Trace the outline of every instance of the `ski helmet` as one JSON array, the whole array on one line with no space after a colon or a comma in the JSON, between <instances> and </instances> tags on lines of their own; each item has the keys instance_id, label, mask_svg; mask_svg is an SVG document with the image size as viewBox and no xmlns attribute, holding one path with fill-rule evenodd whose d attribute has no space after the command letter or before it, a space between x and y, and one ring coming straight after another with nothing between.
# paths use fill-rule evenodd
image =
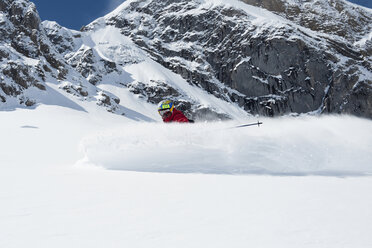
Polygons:
<instances>
[{"instance_id":1,"label":"ski helmet","mask_svg":"<svg viewBox=\"0 0 372 248\"><path fill-rule=\"evenodd\" d=\"M170 100L165 100L161 101L158 105L158 111L159 113L162 117L168 112L172 113L174 109L174 105L172 101Z\"/></svg>"}]
</instances>

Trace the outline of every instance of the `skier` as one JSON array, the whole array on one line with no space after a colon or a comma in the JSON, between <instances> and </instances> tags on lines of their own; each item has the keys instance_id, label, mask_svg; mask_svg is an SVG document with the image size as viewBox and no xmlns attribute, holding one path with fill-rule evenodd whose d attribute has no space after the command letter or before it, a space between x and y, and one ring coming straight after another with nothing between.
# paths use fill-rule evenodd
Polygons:
<instances>
[{"instance_id":1,"label":"skier","mask_svg":"<svg viewBox=\"0 0 372 248\"><path fill-rule=\"evenodd\" d=\"M161 116L163 120L163 122L168 123L172 122L187 123L191 122L182 112L178 110L174 107L174 103L170 100L164 100L160 102L158 106L158 111Z\"/></svg>"}]
</instances>

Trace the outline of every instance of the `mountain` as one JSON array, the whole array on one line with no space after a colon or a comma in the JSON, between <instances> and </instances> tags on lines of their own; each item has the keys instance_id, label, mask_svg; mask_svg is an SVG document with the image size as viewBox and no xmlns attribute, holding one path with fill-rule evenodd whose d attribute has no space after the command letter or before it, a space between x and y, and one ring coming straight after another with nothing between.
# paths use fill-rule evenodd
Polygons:
<instances>
[{"instance_id":1,"label":"mountain","mask_svg":"<svg viewBox=\"0 0 372 248\"><path fill-rule=\"evenodd\" d=\"M0 0L0 33L0 109L7 110L23 106L34 107L40 104L55 104L84 109L83 103L96 104L111 112L136 119L149 120L157 118L150 114L155 104L165 97L175 100L177 106L191 118L202 120L237 118L248 114L272 116L294 113L345 113L372 118L372 43L371 39L372 11L341 0L323 1L276 0L264 1L246 0L242 1L204 0L127 0L114 11L77 31L67 29L54 22L47 21L41 22L34 4L26 0Z\"/></svg>"},{"instance_id":2,"label":"mountain","mask_svg":"<svg viewBox=\"0 0 372 248\"><path fill-rule=\"evenodd\" d=\"M280 118L260 117L263 127L232 128L257 119L249 114L278 115L293 113L348 113L370 117L371 82L369 22L361 23L362 14L371 18L368 10L340 1L346 7L338 13L345 18L352 9L360 29L341 25L350 34L348 38L324 29L332 24L319 16L331 2L283 2L290 5L276 8L281 2L272 2L273 8L236 1L208 0L168 0L126 1L113 12L84 27L81 31L70 30L50 21L41 21L34 4L25 0L0 0L0 230L0 247L55 248L190 247L329 248L372 247L372 211L372 120L350 116L320 115L290 115ZM190 117L201 120L235 119L230 121L198 122L191 125L163 125L154 105L164 97L171 97ZM299 22L307 15L325 26L316 30ZM293 6L298 6L298 15L287 16ZM336 12L329 16L336 23Z\"/></svg>"}]
</instances>

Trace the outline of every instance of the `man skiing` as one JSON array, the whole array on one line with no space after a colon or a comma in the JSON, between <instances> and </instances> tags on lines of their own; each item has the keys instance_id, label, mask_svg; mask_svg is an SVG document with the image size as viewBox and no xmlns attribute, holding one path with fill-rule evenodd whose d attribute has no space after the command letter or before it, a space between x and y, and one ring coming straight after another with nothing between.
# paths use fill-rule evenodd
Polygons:
<instances>
[{"instance_id":1,"label":"man skiing","mask_svg":"<svg viewBox=\"0 0 372 248\"><path fill-rule=\"evenodd\" d=\"M175 110L174 103L170 100L164 100L160 102L158 106L158 111L163 120L163 122L167 123L174 122L185 123L189 123L189 121L185 115L180 111L176 109Z\"/></svg>"}]
</instances>

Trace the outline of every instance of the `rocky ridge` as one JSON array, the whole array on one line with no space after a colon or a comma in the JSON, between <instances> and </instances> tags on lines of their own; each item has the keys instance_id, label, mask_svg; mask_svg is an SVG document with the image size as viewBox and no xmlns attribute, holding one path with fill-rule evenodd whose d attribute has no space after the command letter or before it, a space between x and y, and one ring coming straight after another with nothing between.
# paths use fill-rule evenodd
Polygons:
<instances>
[{"instance_id":1,"label":"rocky ridge","mask_svg":"<svg viewBox=\"0 0 372 248\"><path fill-rule=\"evenodd\" d=\"M53 36L49 28L42 23L34 4L28 1L0 0L0 31L1 35L0 40L0 110L10 110L22 107L33 107L44 103L49 104L54 102L55 95L52 94L53 90L47 83L55 84L60 89L78 98L82 101L92 101L112 112L121 112L118 104L119 100L110 93L94 87L90 83L98 82L99 75L91 75L89 67L76 62L73 58L65 59L62 52L69 49L72 50L79 47L80 44L76 44L74 39L81 37L80 32L66 29L54 23L63 34L62 36ZM62 44L59 39L62 37L66 41L60 46L55 44ZM89 52L86 52L84 58L89 60ZM104 65L109 69L112 64L108 63ZM78 53L74 53L76 58L82 49L78 49Z\"/></svg>"},{"instance_id":2,"label":"rocky ridge","mask_svg":"<svg viewBox=\"0 0 372 248\"><path fill-rule=\"evenodd\" d=\"M141 99L155 104L164 97L171 97L191 118L204 119L221 119L228 118L228 114L202 104L168 82L156 79L145 82L134 79L125 81L126 66L140 63L149 58L183 77L190 84L228 102L237 104L249 113L270 116L292 113L347 113L372 118L372 94L371 41L368 37L371 26L372 15L370 11L348 4L340 0L325 1L289 1L273 0L264 2L245 0L249 5L236 1L227 2L208 0L203 1L169 0L131 0L106 16L77 31L70 30L50 21L41 22L34 4L25 0L0 0L0 34L0 108L5 109L17 106L34 106L42 102L40 95L48 95L48 82L53 82L60 89L84 101L92 101L113 113L125 114L119 96L101 89L100 85L114 79L114 84L126 88ZM116 44L104 40L95 46L91 45L94 33L101 29L110 31L113 27L128 38L128 43ZM324 5L340 14L327 15ZM340 25L343 14L348 16L347 25ZM310 15L317 15L319 22L311 21Z\"/></svg>"},{"instance_id":3,"label":"rocky ridge","mask_svg":"<svg viewBox=\"0 0 372 248\"><path fill-rule=\"evenodd\" d=\"M308 21L304 27L297 25L302 23L301 15L307 8L300 12L299 20L295 19L294 6L302 6L301 4L293 5L278 1L271 5L282 16L295 21L295 23L277 17L257 8L246 11L227 5L216 4L211 1L134 1L128 7L117 14L106 17L106 25L113 25L136 42L136 44L151 54L154 59L163 65L181 75L190 82L227 101L236 102L249 113L273 116L280 114L293 112L297 113L314 112L350 113L368 117L372 117L371 102L371 55L368 43L362 48L353 46L357 38L364 37L371 27L371 12L352 7L354 15L349 16L348 23L362 21L358 26L341 25L340 30L335 30L340 19L338 15L333 24L321 25L316 30ZM328 5L346 6L343 1L330 1ZM260 12L270 17L260 20L254 13ZM349 29L353 31L353 40L347 34ZM333 16L327 15L328 20L333 21ZM321 12L316 15L324 17L325 13ZM95 27L93 22L86 30ZM286 7L284 12L279 6Z\"/></svg>"}]
</instances>

